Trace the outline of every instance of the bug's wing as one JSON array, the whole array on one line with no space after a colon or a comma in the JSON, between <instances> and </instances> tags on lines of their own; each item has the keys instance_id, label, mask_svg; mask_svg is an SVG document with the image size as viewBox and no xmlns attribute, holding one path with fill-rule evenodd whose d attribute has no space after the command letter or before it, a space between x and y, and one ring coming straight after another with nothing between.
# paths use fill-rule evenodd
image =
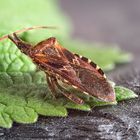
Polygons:
<instances>
[{"instance_id":1,"label":"bug's wing","mask_svg":"<svg viewBox=\"0 0 140 140\"><path fill-rule=\"evenodd\" d=\"M85 57L80 56L75 54L75 55L66 49L64 48L62 48L63 52L68 60L70 64L73 68L75 71L78 78L80 79L81 83L81 84L85 90L87 92L91 95L96 97L105 101L115 101L115 94L114 90L106 78L104 72L93 62Z\"/></svg>"},{"instance_id":2,"label":"bug's wing","mask_svg":"<svg viewBox=\"0 0 140 140\"><path fill-rule=\"evenodd\" d=\"M51 74L51 76L53 75L54 77L67 80L69 82L75 84L73 85L77 85L81 84L80 79L76 76L76 72L75 71L67 62L63 61L64 60L58 57L59 58L45 58L47 57L42 55L40 56L36 56L34 59L34 61L38 64L41 69L49 74Z\"/></svg>"},{"instance_id":3,"label":"bug's wing","mask_svg":"<svg viewBox=\"0 0 140 140\"><path fill-rule=\"evenodd\" d=\"M77 77L80 79L81 83L88 93L93 96L103 100L106 101L112 102L115 101L115 94L114 90L110 84L105 78L98 76L98 74L94 73L90 70L77 66L76 67L75 65L74 70L77 71Z\"/></svg>"}]
</instances>

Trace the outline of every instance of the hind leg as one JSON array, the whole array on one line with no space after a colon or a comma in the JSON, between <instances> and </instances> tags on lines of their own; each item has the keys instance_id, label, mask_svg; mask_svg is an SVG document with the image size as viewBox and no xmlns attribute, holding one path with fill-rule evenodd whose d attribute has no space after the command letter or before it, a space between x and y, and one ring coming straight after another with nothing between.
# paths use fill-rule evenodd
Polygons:
<instances>
[{"instance_id":1,"label":"hind leg","mask_svg":"<svg viewBox=\"0 0 140 140\"><path fill-rule=\"evenodd\" d=\"M73 102L77 104L83 104L84 102L82 99L68 91L59 84L56 78L52 77L48 75L46 76L48 84L48 85L52 94L55 99L56 97L55 98L56 94L55 93L57 92L56 89L57 86L57 89L59 89L61 93L62 94L66 97Z\"/></svg>"},{"instance_id":2,"label":"hind leg","mask_svg":"<svg viewBox=\"0 0 140 140\"><path fill-rule=\"evenodd\" d=\"M46 77L48 85L48 86L53 97L55 100L56 96L55 98L56 95L55 92L56 94L56 86L54 80L54 79L47 75Z\"/></svg>"},{"instance_id":3,"label":"hind leg","mask_svg":"<svg viewBox=\"0 0 140 140\"><path fill-rule=\"evenodd\" d=\"M65 97L66 97L73 102L77 104L83 104L84 102L82 99L68 91L66 89L59 85L59 84L56 80L55 83L57 87Z\"/></svg>"}]
</instances>

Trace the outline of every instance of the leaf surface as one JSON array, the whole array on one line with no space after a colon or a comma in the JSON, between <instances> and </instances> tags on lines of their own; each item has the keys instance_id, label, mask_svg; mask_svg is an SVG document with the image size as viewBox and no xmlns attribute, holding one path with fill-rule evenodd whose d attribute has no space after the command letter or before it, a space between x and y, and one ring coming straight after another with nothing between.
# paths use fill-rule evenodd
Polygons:
<instances>
[{"instance_id":1,"label":"leaf surface","mask_svg":"<svg viewBox=\"0 0 140 140\"><path fill-rule=\"evenodd\" d=\"M13 120L14 122L23 123L33 123L37 121L38 117L38 115L51 116L57 116L62 117L67 116L67 109L73 109L86 111L90 111L93 106L97 106L112 105L116 104L116 102L112 103L102 102L92 97L87 97L85 100L85 104L81 105L78 105L70 101L63 96L56 99L53 99L49 90L46 82L45 75L43 72L39 71L40 72L31 72L25 73L19 72L12 72L8 73L4 72L0 72L0 126L3 127L8 128L12 127ZM116 86L115 88L117 101L134 98L134 97L138 97L132 91L123 87L120 87ZM79 94L82 95L84 94Z\"/></svg>"}]
</instances>

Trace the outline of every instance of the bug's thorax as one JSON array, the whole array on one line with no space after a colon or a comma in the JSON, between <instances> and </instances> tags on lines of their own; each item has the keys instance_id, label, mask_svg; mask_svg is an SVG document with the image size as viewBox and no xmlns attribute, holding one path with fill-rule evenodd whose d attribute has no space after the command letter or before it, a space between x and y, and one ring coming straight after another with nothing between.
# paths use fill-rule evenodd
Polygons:
<instances>
[{"instance_id":1,"label":"bug's thorax","mask_svg":"<svg viewBox=\"0 0 140 140\"><path fill-rule=\"evenodd\" d=\"M65 67L66 64L67 66L69 62L66 58L61 49L62 49L57 42L57 40L53 37L50 38L45 40L39 43L33 47L31 58L35 61L41 60L40 61L48 64L56 68L59 68L63 66Z\"/></svg>"},{"instance_id":2,"label":"bug's thorax","mask_svg":"<svg viewBox=\"0 0 140 140\"><path fill-rule=\"evenodd\" d=\"M45 55L43 56L49 57L50 57L50 56L54 58L59 57L57 58L62 57L60 58L65 57L61 51L60 47L56 39L57 38L52 37L50 38L49 38L41 42L34 46L34 50L36 55L38 54L42 54L42 56Z\"/></svg>"}]
</instances>

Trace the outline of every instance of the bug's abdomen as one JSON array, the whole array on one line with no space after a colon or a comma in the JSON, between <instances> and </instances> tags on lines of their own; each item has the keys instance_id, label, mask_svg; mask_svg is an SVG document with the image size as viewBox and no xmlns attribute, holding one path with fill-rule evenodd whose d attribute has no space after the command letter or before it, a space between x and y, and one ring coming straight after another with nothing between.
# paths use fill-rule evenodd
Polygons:
<instances>
[{"instance_id":1,"label":"bug's abdomen","mask_svg":"<svg viewBox=\"0 0 140 140\"><path fill-rule=\"evenodd\" d=\"M86 89L89 94L103 100L108 101L115 101L115 95L114 91L109 82L105 78L98 75L98 73L93 73L92 71L83 69L82 68L78 68L78 71L77 68L75 68L75 71L77 71L77 75L81 82L81 83L85 89Z\"/></svg>"}]
</instances>

